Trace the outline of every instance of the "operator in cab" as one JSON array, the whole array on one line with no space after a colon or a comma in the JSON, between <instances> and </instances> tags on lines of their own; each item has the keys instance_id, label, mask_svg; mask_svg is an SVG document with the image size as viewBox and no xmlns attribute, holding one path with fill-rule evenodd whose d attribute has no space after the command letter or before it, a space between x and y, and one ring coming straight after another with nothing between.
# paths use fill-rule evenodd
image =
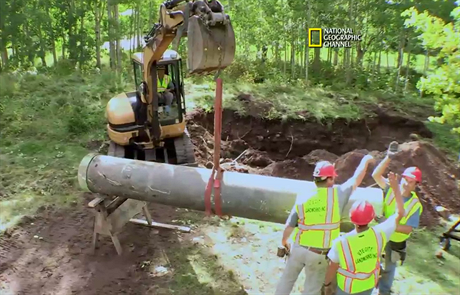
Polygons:
<instances>
[{"instance_id":1,"label":"operator in cab","mask_svg":"<svg viewBox=\"0 0 460 295\"><path fill-rule=\"evenodd\" d=\"M158 66L157 73L158 73L157 86L158 97L160 106L165 106L165 112L166 116L169 116L171 108L172 103L174 99L174 95L173 92L175 87L170 76L166 74L166 70L165 66Z\"/></svg>"}]
</instances>

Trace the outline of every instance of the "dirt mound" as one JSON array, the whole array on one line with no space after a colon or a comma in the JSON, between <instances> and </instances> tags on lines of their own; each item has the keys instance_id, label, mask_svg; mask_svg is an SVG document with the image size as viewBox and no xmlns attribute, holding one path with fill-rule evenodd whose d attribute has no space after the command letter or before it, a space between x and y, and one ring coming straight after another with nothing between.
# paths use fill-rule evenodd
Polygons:
<instances>
[{"instance_id":1,"label":"dirt mound","mask_svg":"<svg viewBox=\"0 0 460 295\"><path fill-rule=\"evenodd\" d=\"M394 140L407 143L401 144L401 151L391 163L389 169L398 173L410 166L417 166L423 171L423 181L418 190L418 194L422 201L424 208L421 221L422 225L437 225L438 214L434 208L439 205L448 208L456 213L460 212L460 194L458 182L460 171L440 152L431 144L419 141L405 142L418 137L412 134L428 137L432 136L422 123L405 118L378 112L376 117L356 122L346 123L339 120L328 127L317 123L295 121L287 122L263 120L250 117L241 117L228 110L223 114L222 147L222 158L234 159L240 156L236 162L252 167L246 170L252 173L294 179L311 180L315 163L321 160L327 160L335 163L338 174L337 182L342 183L352 176L364 155L370 153L378 161L369 168L362 186L375 185L370 173L384 157L389 143ZM212 160L213 150L213 114L198 111L190 115L189 128L194 143L198 148L199 162L208 163Z\"/></svg>"},{"instance_id":2,"label":"dirt mound","mask_svg":"<svg viewBox=\"0 0 460 295\"><path fill-rule=\"evenodd\" d=\"M357 149L377 150L384 151L391 140L401 142L408 141L412 133L428 138L432 137L432 133L427 129L423 123L409 118L378 112L372 117L357 121L349 122L339 119L332 123L323 125L314 120L290 120L286 121L276 120L268 120L252 117L242 117L230 110L223 110L222 140L230 143L224 151L223 157L236 157L249 147L256 150L266 152L273 161L280 161L304 156L314 150L322 149L337 155L341 155L350 151ZM213 134L214 118L214 112L207 113L203 111L195 111L189 115L189 128L194 129L194 124ZM193 136L197 135L190 129Z\"/></svg>"}]
</instances>

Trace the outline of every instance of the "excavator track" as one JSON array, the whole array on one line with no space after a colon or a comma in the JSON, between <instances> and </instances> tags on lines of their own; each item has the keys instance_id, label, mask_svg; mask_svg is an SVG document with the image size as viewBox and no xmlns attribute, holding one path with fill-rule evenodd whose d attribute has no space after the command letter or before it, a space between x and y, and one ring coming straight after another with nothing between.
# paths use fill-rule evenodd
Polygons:
<instances>
[{"instance_id":1,"label":"excavator track","mask_svg":"<svg viewBox=\"0 0 460 295\"><path fill-rule=\"evenodd\" d=\"M175 150L177 162L178 165L184 165L188 166L197 167L197 165L194 153L194 147L191 141L190 136L190 135L187 129L185 128L183 135L181 137L175 138L174 143Z\"/></svg>"}]
</instances>

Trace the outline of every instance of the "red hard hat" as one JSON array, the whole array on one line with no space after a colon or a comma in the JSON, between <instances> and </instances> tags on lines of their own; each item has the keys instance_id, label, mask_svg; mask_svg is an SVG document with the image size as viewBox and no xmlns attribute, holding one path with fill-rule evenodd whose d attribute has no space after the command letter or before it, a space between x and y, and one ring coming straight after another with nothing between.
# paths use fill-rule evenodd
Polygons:
<instances>
[{"instance_id":1,"label":"red hard hat","mask_svg":"<svg viewBox=\"0 0 460 295\"><path fill-rule=\"evenodd\" d=\"M334 167L330 162L326 161L321 161L316 164L313 174L314 177L319 177L323 178L330 177L336 177L337 175Z\"/></svg>"},{"instance_id":2,"label":"red hard hat","mask_svg":"<svg viewBox=\"0 0 460 295\"><path fill-rule=\"evenodd\" d=\"M422 176L421 170L419 168L415 167L410 167L406 169L405 170L402 175L404 177L410 178L416 180L417 182L421 182Z\"/></svg>"},{"instance_id":3,"label":"red hard hat","mask_svg":"<svg viewBox=\"0 0 460 295\"><path fill-rule=\"evenodd\" d=\"M350 218L351 222L357 225L366 225L370 223L374 218L375 216L375 212L373 206L369 202L365 201L358 201L353 204L353 205L350 211Z\"/></svg>"}]
</instances>

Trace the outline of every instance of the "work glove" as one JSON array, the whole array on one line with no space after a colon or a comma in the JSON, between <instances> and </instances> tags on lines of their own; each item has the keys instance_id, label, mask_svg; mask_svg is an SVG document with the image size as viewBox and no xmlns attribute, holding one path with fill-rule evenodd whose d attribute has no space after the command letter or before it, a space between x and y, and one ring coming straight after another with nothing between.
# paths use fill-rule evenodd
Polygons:
<instances>
[{"instance_id":1,"label":"work glove","mask_svg":"<svg viewBox=\"0 0 460 295\"><path fill-rule=\"evenodd\" d=\"M387 156L392 160L397 153L399 148L399 146L398 142L394 141L392 142L391 142L388 148L387 152Z\"/></svg>"}]
</instances>

